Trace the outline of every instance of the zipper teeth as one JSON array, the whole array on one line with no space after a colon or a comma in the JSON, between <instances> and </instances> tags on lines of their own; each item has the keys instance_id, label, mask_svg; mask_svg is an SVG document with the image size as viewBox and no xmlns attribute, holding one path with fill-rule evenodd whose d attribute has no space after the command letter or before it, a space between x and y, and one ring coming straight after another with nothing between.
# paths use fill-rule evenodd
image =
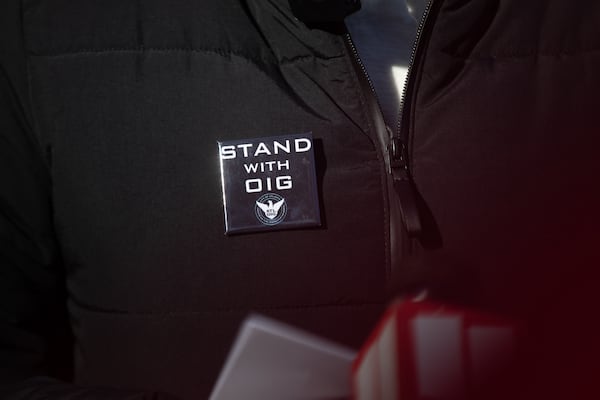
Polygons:
<instances>
[{"instance_id":1,"label":"zipper teeth","mask_svg":"<svg viewBox=\"0 0 600 400\"><path fill-rule=\"evenodd\" d=\"M413 43L407 69L407 73L404 80L401 98L400 107L397 123L396 131L397 137L403 139L401 136L401 130L406 98L408 89L408 86L417 52L422 34L423 29L429 14L432 4L434 0L428 0L426 6L420 19L417 27L415 39Z\"/></svg>"},{"instance_id":2,"label":"zipper teeth","mask_svg":"<svg viewBox=\"0 0 600 400\"><path fill-rule=\"evenodd\" d=\"M385 249L385 268L386 280L389 280L393 270L393 253L391 249L393 245L391 242L391 215L389 193L384 189L383 199L384 207L387 211L384 211L385 218L388 220L386 228L388 232L384 233ZM378 96L375 90L374 85L371 79L352 39L349 30L346 34L346 38L354 56L354 58L358 64L369 86L371 93L377 104L382 120L383 118L383 110ZM377 143L380 139L373 139L378 154L378 157L383 165L384 172L390 170L389 158L385 156L388 152L385 142L382 149ZM385 177L383 177L382 187L385 188ZM384 199L388 196L388 200Z\"/></svg>"},{"instance_id":3,"label":"zipper teeth","mask_svg":"<svg viewBox=\"0 0 600 400\"><path fill-rule=\"evenodd\" d=\"M375 99L379 109L383 115L381 104L373 83L361 58L349 32L347 32L346 35L347 40L351 48L356 61L357 61L363 73L363 74L367 81L370 89Z\"/></svg>"}]
</instances>

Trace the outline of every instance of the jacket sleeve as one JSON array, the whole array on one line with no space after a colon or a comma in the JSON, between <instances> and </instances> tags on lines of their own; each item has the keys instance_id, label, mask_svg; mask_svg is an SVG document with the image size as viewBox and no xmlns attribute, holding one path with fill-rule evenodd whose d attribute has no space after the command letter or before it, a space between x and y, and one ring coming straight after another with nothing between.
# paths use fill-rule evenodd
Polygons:
<instances>
[{"instance_id":1,"label":"jacket sleeve","mask_svg":"<svg viewBox=\"0 0 600 400\"><path fill-rule=\"evenodd\" d=\"M72 342L66 308L65 276L53 224L52 211L52 179L45 149L36 136L32 121L27 79L26 60L21 31L19 1L2 1L0 8L0 399L121 399L170 398L154 393L130 392L117 389L80 387L66 383L71 376Z\"/></svg>"},{"instance_id":2,"label":"jacket sleeve","mask_svg":"<svg viewBox=\"0 0 600 400\"><path fill-rule=\"evenodd\" d=\"M51 220L50 177L35 139L24 100L27 89L25 75L24 58L19 57L16 46L6 46L6 36L2 44L0 64L0 380L9 381L41 373L49 366L45 365L49 355L52 338L65 342L67 338L61 328L65 326L64 291L58 248L54 237ZM18 41L15 30L4 34ZM8 28L3 20L2 31Z\"/></svg>"},{"instance_id":3,"label":"jacket sleeve","mask_svg":"<svg viewBox=\"0 0 600 400\"><path fill-rule=\"evenodd\" d=\"M107 388L88 388L67 384L59 379L69 379L72 343L66 309L65 275L61 263L59 247L55 238L52 221L51 177L21 101L17 82L10 78L10 67L3 63L0 67L0 399L73 399L99 400L110 399L168 399L172 396L155 393L132 392Z\"/></svg>"}]
</instances>

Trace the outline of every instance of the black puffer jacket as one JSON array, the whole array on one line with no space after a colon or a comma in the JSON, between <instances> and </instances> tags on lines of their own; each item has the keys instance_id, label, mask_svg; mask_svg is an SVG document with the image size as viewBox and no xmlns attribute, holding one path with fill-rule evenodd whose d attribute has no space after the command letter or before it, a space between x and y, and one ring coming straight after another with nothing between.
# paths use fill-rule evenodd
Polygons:
<instances>
[{"instance_id":1,"label":"black puffer jacket","mask_svg":"<svg viewBox=\"0 0 600 400\"><path fill-rule=\"evenodd\" d=\"M384 289L394 274L404 290L428 286L480 306L524 316L542 326L550 313L547 301L571 292L581 281L588 282L597 213L596 111L600 61L599 6L591 0L577 6L560 1L434 1L419 42L397 137L407 144L402 160L389 158L390 140L341 24L313 24L295 19L286 0L158 1L68 1L10 0L1 5L0 256L0 366L6 394L15 398L105 398L145 396L135 390L162 391L188 398L202 398L211 387L241 318L250 310L262 312L355 347L363 341L385 302ZM225 237L217 141L310 132L314 135L322 227ZM408 178L402 164L408 158L412 189L416 189L422 232L409 241L389 170L392 166L398 179ZM61 372L74 342L74 387L42 377ZM405 219L414 227L410 191L401 186ZM441 252L443 263L432 262L427 255ZM423 263L405 261L424 253Z\"/></svg>"}]
</instances>

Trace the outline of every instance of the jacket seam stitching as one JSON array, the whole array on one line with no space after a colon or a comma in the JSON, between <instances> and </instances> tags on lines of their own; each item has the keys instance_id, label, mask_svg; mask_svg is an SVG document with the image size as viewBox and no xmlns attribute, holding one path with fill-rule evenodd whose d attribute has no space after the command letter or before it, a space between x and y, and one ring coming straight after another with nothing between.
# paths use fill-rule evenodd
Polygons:
<instances>
[{"instance_id":1,"label":"jacket seam stitching","mask_svg":"<svg viewBox=\"0 0 600 400\"><path fill-rule=\"evenodd\" d=\"M384 251L385 275L386 281L390 281L393 267L391 264L391 233L389 193L389 189L387 185L386 167L385 156L379 153L386 150L382 149L378 150L379 146L379 139L371 137L368 133L367 136L373 144L377 158L378 163L382 165L383 171L379 170L382 175L379 184L381 185L382 199L384 211L383 219ZM360 105L360 112L368 130L376 135L375 128L371 123L371 119L367 110L367 100L361 88L360 79L357 72L354 67L352 57L344 43L342 41L341 46L344 51L344 60L350 76L353 80L355 91L358 95ZM359 129L363 129L359 125Z\"/></svg>"},{"instance_id":2,"label":"jacket seam stitching","mask_svg":"<svg viewBox=\"0 0 600 400\"><path fill-rule=\"evenodd\" d=\"M196 53L213 54L225 57L232 55L252 61L266 61L261 58L251 58L246 54L241 52L216 48L200 48L178 47L152 47L138 46L136 47L118 47L96 48L87 48L71 51L52 53L30 53L29 55L33 57L48 58L56 58L77 56L84 55L97 55L115 53L144 53L149 52L180 53Z\"/></svg>"},{"instance_id":3,"label":"jacket seam stitching","mask_svg":"<svg viewBox=\"0 0 600 400\"><path fill-rule=\"evenodd\" d=\"M460 59L466 61L482 62L499 61L506 61L526 59L534 57L553 58L570 57L574 57L587 54L600 52L600 48L592 48L588 49L583 49L571 51L541 52L532 51L530 52L517 52L513 53L505 52L501 52L493 54L483 55L484 54L466 55L451 53L443 50L442 53L452 58Z\"/></svg>"},{"instance_id":4,"label":"jacket seam stitching","mask_svg":"<svg viewBox=\"0 0 600 400\"><path fill-rule=\"evenodd\" d=\"M250 308L247 307L225 307L202 310L176 311L153 312L149 311L129 310L105 308L84 303L75 299L71 295L70 300L76 307L84 309L88 312L125 315L140 316L178 316L226 313L245 312L249 312ZM342 304L327 303L317 304L304 304L284 306L265 306L257 305L250 309L257 311L297 311L310 310L320 308L358 308L368 306L381 306L386 304L383 302L360 302L362 303Z\"/></svg>"}]
</instances>

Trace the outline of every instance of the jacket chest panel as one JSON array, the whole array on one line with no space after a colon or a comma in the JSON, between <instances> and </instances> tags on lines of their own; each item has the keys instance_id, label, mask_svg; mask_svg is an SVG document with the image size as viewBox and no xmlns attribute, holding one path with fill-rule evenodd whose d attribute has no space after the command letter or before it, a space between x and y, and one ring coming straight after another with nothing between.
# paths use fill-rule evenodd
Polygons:
<instances>
[{"instance_id":1,"label":"jacket chest panel","mask_svg":"<svg viewBox=\"0 0 600 400\"><path fill-rule=\"evenodd\" d=\"M277 74L239 56L189 51L111 51L30 58L42 141L51 149L56 225L70 273L70 289L79 300L100 307L141 310L263 306L372 301L379 298L385 275L385 245L380 164L371 140L340 112L329 114L326 119L307 110L306 101L299 105ZM317 170L324 224L323 228L225 237L217 141L299 133L312 131L317 149ZM223 296L233 290L237 296Z\"/></svg>"}]
</instances>

